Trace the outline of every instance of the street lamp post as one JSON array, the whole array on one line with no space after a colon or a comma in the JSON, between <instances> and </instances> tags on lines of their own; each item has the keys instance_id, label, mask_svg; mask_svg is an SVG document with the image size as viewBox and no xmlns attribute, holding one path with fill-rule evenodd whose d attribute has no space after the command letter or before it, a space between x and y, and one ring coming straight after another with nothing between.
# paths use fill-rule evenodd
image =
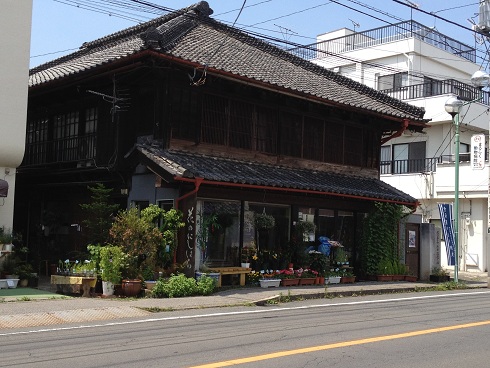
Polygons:
<instances>
[{"instance_id":1,"label":"street lamp post","mask_svg":"<svg viewBox=\"0 0 490 368\"><path fill-rule=\"evenodd\" d=\"M455 128L455 177L454 220L454 230L455 252L454 277L454 281L458 282L459 261L458 256L458 252L459 242L458 238L459 230L459 144L460 146L459 137L459 114L460 110L464 102L455 97L450 97L445 104L445 109L452 117L454 122Z\"/></svg>"}]
</instances>

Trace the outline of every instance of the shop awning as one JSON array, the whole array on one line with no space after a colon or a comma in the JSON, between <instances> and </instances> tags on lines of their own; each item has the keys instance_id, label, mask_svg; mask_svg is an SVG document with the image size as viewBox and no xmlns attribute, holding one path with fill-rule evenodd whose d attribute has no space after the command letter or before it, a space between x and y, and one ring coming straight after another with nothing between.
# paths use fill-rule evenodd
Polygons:
<instances>
[{"instance_id":1,"label":"shop awning","mask_svg":"<svg viewBox=\"0 0 490 368\"><path fill-rule=\"evenodd\" d=\"M137 145L129 155L139 152L139 161L167 180L171 178L175 181L191 181L198 178L200 182L204 184L233 187L258 188L267 190L328 195L366 200L396 203L414 207L418 204L417 199L376 178L349 175L310 169L294 168L278 165L260 163L253 161L239 160L174 150L167 150L147 145Z\"/></svg>"},{"instance_id":2,"label":"shop awning","mask_svg":"<svg viewBox=\"0 0 490 368\"><path fill-rule=\"evenodd\" d=\"M0 179L0 197L7 197L8 191L8 186L9 188L8 182L2 179Z\"/></svg>"}]
</instances>

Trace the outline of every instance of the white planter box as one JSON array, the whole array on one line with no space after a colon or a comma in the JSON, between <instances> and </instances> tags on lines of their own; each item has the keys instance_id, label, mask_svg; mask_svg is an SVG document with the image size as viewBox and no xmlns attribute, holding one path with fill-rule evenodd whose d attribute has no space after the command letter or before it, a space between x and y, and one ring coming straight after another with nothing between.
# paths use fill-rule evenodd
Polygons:
<instances>
[{"instance_id":1,"label":"white planter box","mask_svg":"<svg viewBox=\"0 0 490 368\"><path fill-rule=\"evenodd\" d=\"M325 280L327 281L328 279L328 284L339 284L340 282L341 277L339 276L335 276L333 277L329 277L329 278Z\"/></svg>"},{"instance_id":2,"label":"white planter box","mask_svg":"<svg viewBox=\"0 0 490 368\"><path fill-rule=\"evenodd\" d=\"M20 279L7 279L7 282L8 288L13 289L13 288L17 288L17 287L19 280Z\"/></svg>"},{"instance_id":3,"label":"white planter box","mask_svg":"<svg viewBox=\"0 0 490 368\"><path fill-rule=\"evenodd\" d=\"M259 280L260 282L260 286L263 288L275 287L279 287L280 285L280 279L262 279L264 280Z\"/></svg>"},{"instance_id":4,"label":"white planter box","mask_svg":"<svg viewBox=\"0 0 490 368\"><path fill-rule=\"evenodd\" d=\"M8 288L7 279L0 279L0 289L6 289Z\"/></svg>"}]
</instances>

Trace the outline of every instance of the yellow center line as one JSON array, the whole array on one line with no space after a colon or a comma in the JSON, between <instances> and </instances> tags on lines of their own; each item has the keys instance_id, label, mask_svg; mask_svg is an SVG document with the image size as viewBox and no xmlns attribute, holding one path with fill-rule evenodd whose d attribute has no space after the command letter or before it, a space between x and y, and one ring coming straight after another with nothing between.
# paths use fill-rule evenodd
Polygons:
<instances>
[{"instance_id":1,"label":"yellow center line","mask_svg":"<svg viewBox=\"0 0 490 368\"><path fill-rule=\"evenodd\" d=\"M476 327L482 326L490 324L490 320L484 321L457 325L430 329L414 331L410 332L362 339L309 347L266 354L223 361L190 367L188 368L217 368L254 362L284 357L293 355L302 354L338 348L358 345L384 341L411 337L460 329Z\"/></svg>"}]
</instances>

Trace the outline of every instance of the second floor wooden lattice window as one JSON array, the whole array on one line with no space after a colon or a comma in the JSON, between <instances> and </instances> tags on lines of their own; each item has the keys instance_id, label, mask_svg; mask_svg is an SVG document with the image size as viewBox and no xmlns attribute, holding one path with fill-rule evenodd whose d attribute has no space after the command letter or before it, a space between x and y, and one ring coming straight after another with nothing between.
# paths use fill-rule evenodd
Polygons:
<instances>
[{"instance_id":1,"label":"second floor wooden lattice window","mask_svg":"<svg viewBox=\"0 0 490 368\"><path fill-rule=\"evenodd\" d=\"M187 139L193 136L198 137L198 142L214 145L237 148L277 155L289 156L330 163L374 168L377 164L377 153L379 149L377 145L375 132L358 124L352 124L337 117L333 117L326 113L322 116L318 113L314 116L279 106L258 104L248 101L238 100L215 94L204 94L202 98L202 107L194 106L197 113L201 118L182 121L186 125L172 128L172 138ZM189 134L195 121L200 121L198 132L194 134ZM172 113L183 110L174 107L171 115L171 121L179 120ZM188 109L192 106L187 105Z\"/></svg>"},{"instance_id":2,"label":"second floor wooden lattice window","mask_svg":"<svg viewBox=\"0 0 490 368\"><path fill-rule=\"evenodd\" d=\"M42 117L29 119L27 126L25 165L32 165L61 162L66 162L95 159L96 155L96 143L98 114L97 109L92 107L79 111L73 111Z\"/></svg>"}]
</instances>

